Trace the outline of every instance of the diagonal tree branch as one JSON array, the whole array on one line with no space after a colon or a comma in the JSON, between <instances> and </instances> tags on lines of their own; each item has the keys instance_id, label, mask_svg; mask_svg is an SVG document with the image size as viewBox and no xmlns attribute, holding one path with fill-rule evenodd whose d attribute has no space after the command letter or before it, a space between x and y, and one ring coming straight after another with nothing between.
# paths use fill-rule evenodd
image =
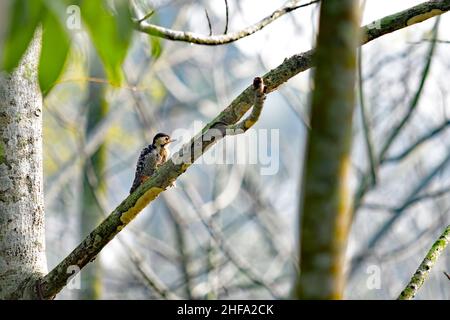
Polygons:
<instances>
[{"instance_id":1,"label":"diagonal tree branch","mask_svg":"<svg viewBox=\"0 0 450 320\"><path fill-rule=\"evenodd\" d=\"M369 120L367 106L365 102L364 91L364 86L362 72L362 51L359 47L358 54L357 65L358 75L358 93L362 125L363 134L365 142L371 180L371 184L376 184L377 177L376 170L376 162L374 152L373 142L372 138L371 129L369 124Z\"/></svg>"},{"instance_id":2,"label":"diagonal tree branch","mask_svg":"<svg viewBox=\"0 0 450 320\"><path fill-rule=\"evenodd\" d=\"M398 12L375 21L363 27L363 43L366 43L384 35L398 30L427 20L433 17L438 16L446 12L450 9L450 1L446 0L430 0L417 5L402 11Z\"/></svg>"},{"instance_id":3,"label":"diagonal tree branch","mask_svg":"<svg viewBox=\"0 0 450 320\"><path fill-rule=\"evenodd\" d=\"M249 265L248 262L241 258L232 248L227 242L222 234L220 229L213 219L208 219L207 212L205 212L200 204L198 192L192 186L188 186L185 190L186 193L191 199L198 209L197 212L202 223L206 228L211 237L217 244L220 248L222 253L226 256L228 260L232 262L235 267L250 280L257 285L258 285L267 290L274 299L281 299L282 297L278 291L272 286Z\"/></svg>"},{"instance_id":4,"label":"diagonal tree branch","mask_svg":"<svg viewBox=\"0 0 450 320\"><path fill-rule=\"evenodd\" d=\"M60 263L39 282L39 295L36 291L36 297L47 299L54 297L66 284L67 280L73 275L66 272L69 266L78 266L80 270L88 263L93 260L106 244L116 236L138 213L176 180L180 175L184 173L191 164L219 139L212 139L210 134L211 129L218 129L222 132L225 126L236 124L254 103L255 93L253 86L249 86L226 108L198 134L182 147L172 158L159 168L155 175L140 186L134 193L130 195ZM450 0L429 1L409 9L381 19L362 28L365 35L362 45L385 34L425 20L450 10ZM266 88L266 94L274 91L285 82L299 73L313 67L312 59L314 50L291 56L280 65L266 74L263 78L263 82ZM373 25L379 25L381 29L374 31ZM191 159L186 159L186 154Z\"/></svg>"},{"instance_id":5,"label":"diagonal tree branch","mask_svg":"<svg viewBox=\"0 0 450 320\"><path fill-rule=\"evenodd\" d=\"M433 245L427 254L415 273L408 284L398 297L398 300L408 300L413 299L417 292L423 284L431 269L435 264L437 260L442 252L446 247L450 241L450 225L448 225L442 234L439 238Z\"/></svg>"}]
</instances>

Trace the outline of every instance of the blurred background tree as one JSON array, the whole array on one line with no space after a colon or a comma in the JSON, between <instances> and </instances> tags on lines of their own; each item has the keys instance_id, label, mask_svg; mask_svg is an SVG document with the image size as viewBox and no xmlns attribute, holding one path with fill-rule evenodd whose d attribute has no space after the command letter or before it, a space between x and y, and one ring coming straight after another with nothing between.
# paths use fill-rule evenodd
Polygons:
<instances>
[{"instance_id":1,"label":"blurred background tree","mask_svg":"<svg viewBox=\"0 0 450 320\"><path fill-rule=\"evenodd\" d=\"M316 69L314 76L314 86L311 105L311 128L308 135L303 186L304 197L300 197L300 271L296 293L297 297L307 299L342 299L345 285L345 257L352 210L352 206L348 183L350 168L350 160L353 111L355 103L356 49L360 41L359 26L359 3L352 0L326 1L321 6L317 46L315 57Z\"/></svg>"},{"instance_id":2,"label":"blurred background tree","mask_svg":"<svg viewBox=\"0 0 450 320\"><path fill-rule=\"evenodd\" d=\"M98 147L94 154L86 159L83 169L82 196L80 209L81 218L80 227L80 241L84 239L100 222L104 215L99 197L106 199L107 186L103 173L106 169L107 143L107 136ZM108 105L105 99L105 86L96 82L90 82L85 104L86 109L85 111L86 121L85 137L89 137L100 123L106 118L108 111ZM84 269L86 270L81 274L82 280L80 295L80 299L99 299L101 296L101 266L98 259ZM89 77L93 79L104 79L104 74L103 69L101 64L94 54L90 54L91 58L89 64Z\"/></svg>"}]
</instances>

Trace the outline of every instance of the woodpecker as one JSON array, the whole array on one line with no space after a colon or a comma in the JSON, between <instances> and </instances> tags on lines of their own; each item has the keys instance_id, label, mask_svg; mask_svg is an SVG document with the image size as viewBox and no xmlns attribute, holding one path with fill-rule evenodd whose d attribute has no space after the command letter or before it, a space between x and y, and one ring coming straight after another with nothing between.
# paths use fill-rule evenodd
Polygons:
<instances>
[{"instance_id":1,"label":"woodpecker","mask_svg":"<svg viewBox=\"0 0 450 320\"><path fill-rule=\"evenodd\" d=\"M169 151L167 148L168 144L176 140L170 138L170 136L164 133L159 133L154 136L152 144L150 144L141 151L137 164L136 168L135 177L132 186L130 190L130 194L134 192L142 183L152 176L157 168L161 165L166 162L169 156Z\"/></svg>"}]
</instances>

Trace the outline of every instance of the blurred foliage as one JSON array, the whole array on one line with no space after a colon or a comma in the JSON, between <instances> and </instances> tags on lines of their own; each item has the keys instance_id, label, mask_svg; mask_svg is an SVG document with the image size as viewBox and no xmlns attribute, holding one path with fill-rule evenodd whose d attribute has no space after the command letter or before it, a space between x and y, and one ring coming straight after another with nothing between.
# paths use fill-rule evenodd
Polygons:
<instances>
[{"instance_id":1,"label":"blurred foliage","mask_svg":"<svg viewBox=\"0 0 450 320\"><path fill-rule=\"evenodd\" d=\"M115 1L116 16L106 7L104 2L100 0L90 1L83 1L81 9L82 17L89 31L91 38L98 53L104 65L107 74L112 84L117 86L121 83L123 75L122 76L121 65L126 55L131 36L132 28L132 22L127 3L124 1Z\"/></svg>"},{"instance_id":2,"label":"blurred foliage","mask_svg":"<svg viewBox=\"0 0 450 320\"><path fill-rule=\"evenodd\" d=\"M155 60L159 58L161 56L162 50L161 38L157 37L150 37L151 48L151 52L152 56Z\"/></svg>"},{"instance_id":3,"label":"blurred foliage","mask_svg":"<svg viewBox=\"0 0 450 320\"><path fill-rule=\"evenodd\" d=\"M149 90L152 97L156 104L157 103L161 103L166 96L167 95L167 91L165 87L161 81L159 81L156 79L152 80L149 85Z\"/></svg>"},{"instance_id":4,"label":"blurred foliage","mask_svg":"<svg viewBox=\"0 0 450 320\"><path fill-rule=\"evenodd\" d=\"M10 20L4 42L4 48L2 56L2 61L1 68L9 72L13 70L17 66L20 59L29 45L36 28L41 20L45 11L41 0L34 1L22 0L13 1L9 14Z\"/></svg>"},{"instance_id":5,"label":"blurred foliage","mask_svg":"<svg viewBox=\"0 0 450 320\"><path fill-rule=\"evenodd\" d=\"M55 83L62 71L70 46L70 39L58 18L54 15L52 11L48 10L45 15L43 22L43 27L42 46L39 67L39 82L41 90L44 94L48 92Z\"/></svg>"},{"instance_id":6,"label":"blurred foliage","mask_svg":"<svg viewBox=\"0 0 450 320\"><path fill-rule=\"evenodd\" d=\"M162 39L158 37L149 36L149 40L151 47L151 55L152 57L155 61L161 56L163 47L162 46ZM152 13L153 20L157 23L159 23L159 18L158 14L154 13Z\"/></svg>"},{"instance_id":7,"label":"blurred foliage","mask_svg":"<svg viewBox=\"0 0 450 320\"><path fill-rule=\"evenodd\" d=\"M45 0L15 0L9 8L10 12L6 15L10 17L7 26L7 30L4 41L4 48L1 58L1 69L10 72L17 66L37 28L43 26L43 41L39 67L39 83L43 93L47 94L62 73L71 43L73 39L71 32L80 31L68 26L68 19L81 19L87 29L91 39L103 64L110 83L115 86L119 86L123 80L122 69L122 64L126 56L128 47L132 36L133 24L130 13L128 2L124 0L105 1L101 0L77 1L78 9L70 13L68 9L74 3L63 0L49 1ZM152 40L152 52L155 57L161 54L161 46L160 42ZM76 16L81 12L81 17ZM67 11L63 15L61 11Z\"/></svg>"}]
</instances>

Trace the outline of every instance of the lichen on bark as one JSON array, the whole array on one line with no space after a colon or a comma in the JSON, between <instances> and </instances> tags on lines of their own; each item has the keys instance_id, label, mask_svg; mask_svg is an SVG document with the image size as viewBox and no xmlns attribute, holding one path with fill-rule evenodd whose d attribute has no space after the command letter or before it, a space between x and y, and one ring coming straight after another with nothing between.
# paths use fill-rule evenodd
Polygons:
<instances>
[{"instance_id":1,"label":"lichen on bark","mask_svg":"<svg viewBox=\"0 0 450 320\"><path fill-rule=\"evenodd\" d=\"M33 298L33 293L29 284L47 272L45 249L43 186L42 153L42 97L39 89L37 77L38 64L41 44L41 32L39 28L17 68L10 75L4 72L0 74L0 222L0 298Z\"/></svg>"}]
</instances>

